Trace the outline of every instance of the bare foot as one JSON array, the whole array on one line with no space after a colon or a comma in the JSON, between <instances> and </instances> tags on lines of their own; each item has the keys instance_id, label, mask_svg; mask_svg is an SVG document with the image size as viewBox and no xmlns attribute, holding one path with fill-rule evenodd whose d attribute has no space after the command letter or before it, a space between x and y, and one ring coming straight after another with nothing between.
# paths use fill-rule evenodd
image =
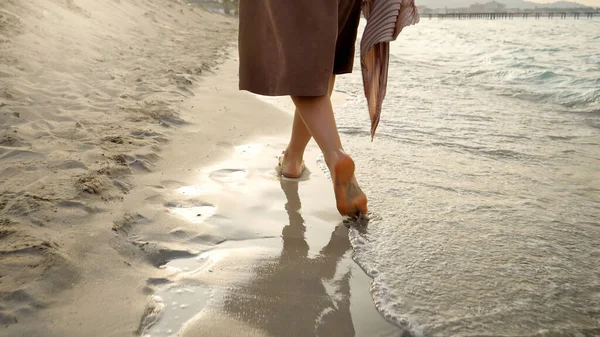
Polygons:
<instances>
[{"instance_id":1,"label":"bare foot","mask_svg":"<svg viewBox=\"0 0 600 337\"><path fill-rule=\"evenodd\" d=\"M352 159L347 154L342 154L335 163L332 172L332 179L334 183L334 189L338 211L344 216L357 217L361 215L366 215L367 211L367 198L358 185L354 175L355 165Z\"/></svg>"},{"instance_id":2,"label":"bare foot","mask_svg":"<svg viewBox=\"0 0 600 337\"><path fill-rule=\"evenodd\" d=\"M303 162L302 158L294 158L290 155L285 150L279 158L279 164L282 176L293 179L300 178L305 168L304 162Z\"/></svg>"}]
</instances>

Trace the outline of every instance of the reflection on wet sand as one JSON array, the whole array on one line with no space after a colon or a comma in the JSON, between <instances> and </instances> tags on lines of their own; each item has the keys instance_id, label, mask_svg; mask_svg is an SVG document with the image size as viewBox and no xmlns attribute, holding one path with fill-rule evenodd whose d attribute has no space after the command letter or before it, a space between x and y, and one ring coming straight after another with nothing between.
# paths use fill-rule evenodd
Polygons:
<instances>
[{"instance_id":1,"label":"reflection on wet sand","mask_svg":"<svg viewBox=\"0 0 600 337\"><path fill-rule=\"evenodd\" d=\"M281 186L287 199L285 207L289 217L289 224L282 229L283 247L279 257L256 266L253 280L225 295L223 310L237 319L256 327L273 336L354 336L355 332L350 311L350 289L351 269L344 273L339 279L335 279L338 263L350 248L346 227L341 224L335 228L327 245L321 249L318 255L313 258L309 257L309 246L305 238L306 227L301 212L301 203L298 192L298 182L281 180ZM324 282L328 282L334 287L333 294L328 293Z\"/></svg>"}]
</instances>

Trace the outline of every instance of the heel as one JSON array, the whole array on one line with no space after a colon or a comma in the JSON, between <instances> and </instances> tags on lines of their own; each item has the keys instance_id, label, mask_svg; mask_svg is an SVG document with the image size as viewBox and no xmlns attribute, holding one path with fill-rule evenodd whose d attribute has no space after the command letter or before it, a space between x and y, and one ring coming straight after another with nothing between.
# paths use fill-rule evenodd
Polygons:
<instances>
[{"instance_id":1,"label":"heel","mask_svg":"<svg viewBox=\"0 0 600 337\"><path fill-rule=\"evenodd\" d=\"M355 165L353 160L349 156L345 156L340 158L336 164L334 168L335 182L337 184L344 184L349 182L353 178L355 170Z\"/></svg>"}]
</instances>

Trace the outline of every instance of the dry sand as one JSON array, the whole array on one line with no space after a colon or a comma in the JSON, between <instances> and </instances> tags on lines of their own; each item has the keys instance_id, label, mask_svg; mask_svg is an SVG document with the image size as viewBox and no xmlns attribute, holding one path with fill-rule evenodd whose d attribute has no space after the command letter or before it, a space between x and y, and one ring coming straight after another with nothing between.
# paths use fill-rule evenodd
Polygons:
<instances>
[{"instance_id":1,"label":"dry sand","mask_svg":"<svg viewBox=\"0 0 600 337\"><path fill-rule=\"evenodd\" d=\"M132 189L131 173L151 171L160 156L160 149L178 126L185 123L179 115L180 104L190 96L199 76L218 64L222 58L226 41L232 41L236 33L236 22L175 0L2 0L0 5L0 322L11 336L48 326L48 334L30 332L27 336L48 335L67 336L63 331L83 337L73 327L86 321L82 315L97 318L102 314L99 331L114 331L115 327L132 325L144 306L132 300L131 307L111 308L114 295L125 301L141 296L110 285L141 279L126 259L111 247L113 219L117 215L111 211ZM91 310L74 309L60 320L44 322L31 318L68 303L78 288L96 298L90 300Z\"/></svg>"},{"instance_id":2,"label":"dry sand","mask_svg":"<svg viewBox=\"0 0 600 337\"><path fill-rule=\"evenodd\" d=\"M346 228L336 211L330 183L317 164L318 149L312 143L307 158L310 172L300 182L279 180L274 165L291 125L291 116L247 93L237 91L237 64L229 41L236 41L236 22L175 0L4 0L0 5L0 252L0 336L127 336L144 334L154 336L252 336L397 336L401 333L376 313L368 291L370 279L353 263Z\"/></svg>"}]
</instances>

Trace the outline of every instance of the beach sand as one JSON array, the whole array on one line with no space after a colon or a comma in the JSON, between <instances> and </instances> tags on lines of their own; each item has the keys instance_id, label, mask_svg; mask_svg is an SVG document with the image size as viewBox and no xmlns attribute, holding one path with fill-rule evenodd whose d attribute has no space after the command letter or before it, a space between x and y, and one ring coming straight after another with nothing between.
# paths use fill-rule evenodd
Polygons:
<instances>
[{"instance_id":1,"label":"beach sand","mask_svg":"<svg viewBox=\"0 0 600 337\"><path fill-rule=\"evenodd\" d=\"M369 294L369 279L352 260L346 228L336 210L330 183L318 164L318 148L312 143L306 158L310 172L300 181L279 180L275 166L291 126L290 108L273 104L237 90L236 21L176 0L40 0L29 2L10 0L0 3L0 245L0 336L169 336L178 334L182 336L399 336L399 331L377 314Z\"/></svg>"},{"instance_id":2,"label":"beach sand","mask_svg":"<svg viewBox=\"0 0 600 337\"><path fill-rule=\"evenodd\" d=\"M140 282L147 267L143 265L129 266L127 258L112 247L113 221L119 217L113 210L133 188L132 174L152 171L163 146L179 126L185 124L179 115L180 105L192 95L198 78L223 60L224 42L233 40L236 34L235 22L178 1L157 0L139 1L57 0L12 1L0 2L0 191L0 323L7 326L8 335L107 336L118 327L137 324L139 313L145 307L139 301L143 294L115 285ZM74 296L87 299L88 307L72 307ZM55 308L64 308L64 315L53 315ZM90 334L76 333L78 325L85 325L82 329ZM88 326L101 315L102 320ZM131 303L116 305L117 300Z\"/></svg>"}]
</instances>

